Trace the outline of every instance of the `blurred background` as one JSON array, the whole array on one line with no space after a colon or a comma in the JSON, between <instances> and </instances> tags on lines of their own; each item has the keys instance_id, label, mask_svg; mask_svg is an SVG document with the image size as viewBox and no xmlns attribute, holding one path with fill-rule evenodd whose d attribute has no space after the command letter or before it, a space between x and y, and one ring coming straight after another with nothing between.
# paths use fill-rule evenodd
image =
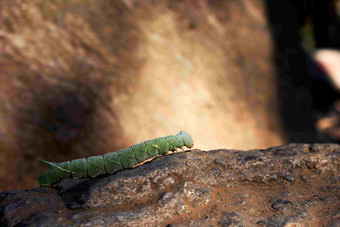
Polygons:
<instances>
[{"instance_id":1,"label":"blurred background","mask_svg":"<svg viewBox=\"0 0 340 227\"><path fill-rule=\"evenodd\" d=\"M340 75L340 1L332 0L319 1L315 0L287 1L271 1L267 0L268 20L271 27L272 36L274 41L275 65L278 78L278 82L280 103L280 111L284 126L290 141L297 142L337 142L340 140L339 121L339 107Z\"/></svg>"},{"instance_id":2,"label":"blurred background","mask_svg":"<svg viewBox=\"0 0 340 227\"><path fill-rule=\"evenodd\" d=\"M246 149L265 148L292 142L302 143L339 142L340 109L338 76L340 35L340 0L271 1L249 0L232 1L228 0L113 0L102 1L88 0L16 0L0 1L0 191L8 189L23 189L38 186L37 177L48 167L35 158L58 162L112 152L152 138L176 134L181 130L187 130L194 138L195 148L204 150L219 149Z\"/></svg>"}]
</instances>

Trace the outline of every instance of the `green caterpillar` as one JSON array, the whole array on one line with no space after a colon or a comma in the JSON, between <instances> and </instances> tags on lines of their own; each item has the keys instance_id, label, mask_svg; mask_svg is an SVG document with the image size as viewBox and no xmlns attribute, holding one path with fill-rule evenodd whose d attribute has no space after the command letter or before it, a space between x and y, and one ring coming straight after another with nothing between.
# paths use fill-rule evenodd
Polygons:
<instances>
[{"instance_id":1,"label":"green caterpillar","mask_svg":"<svg viewBox=\"0 0 340 227\"><path fill-rule=\"evenodd\" d=\"M112 174L120 170L130 168L146 160L160 155L164 155L169 151L173 151L184 146L191 148L193 147L193 141L189 133L182 131L177 134L146 141L118 151L102 155L68 161L60 163L56 163L38 159L48 164L49 168L40 175L38 179L40 186L50 186L60 181L65 178L75 178L73 179L89 178L104 174Z\"/></svg>"}]
</instances>

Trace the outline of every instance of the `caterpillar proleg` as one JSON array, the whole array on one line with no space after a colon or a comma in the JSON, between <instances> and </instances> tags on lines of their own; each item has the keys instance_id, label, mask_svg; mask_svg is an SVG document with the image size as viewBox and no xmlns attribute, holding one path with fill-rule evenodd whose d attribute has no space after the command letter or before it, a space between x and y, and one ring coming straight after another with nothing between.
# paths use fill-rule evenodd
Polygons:
<instances>
[{"instance_id":1,"label":"caterpillar proleg","mask_svg":"<svg viewBox=\"0 0 340 227\"><path fill-rule=\"evenodd\" d=\"M164 155L169 151L173 151L179 148L184 147L192 148L194 144L190 134L184 131L177 134L146 141L118 151L102 155L68 161L60 163L56 163L38 159L48 164L49 168L40 175L38 179L40 186L50 186L60 181L65 178L75 178L73 179L90 178L105 174L112 174L120 170L130 168L137 164L141 163L146 160L160 155Z\"/></svg>"}]
</instances>

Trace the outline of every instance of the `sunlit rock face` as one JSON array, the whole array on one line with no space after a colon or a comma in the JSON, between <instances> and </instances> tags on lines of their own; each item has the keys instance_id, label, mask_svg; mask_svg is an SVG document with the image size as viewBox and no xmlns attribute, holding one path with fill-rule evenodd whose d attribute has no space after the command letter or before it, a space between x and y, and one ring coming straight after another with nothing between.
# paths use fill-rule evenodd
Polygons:
<instances>
[{"instance_id":1,"label":"sunlit rock face","mask_svg":"<svg viewBox=\"0 0 340 227\"><path fill-rule=\"evenodd\" d=\"M263 148L285 143L278 115L276 81L272 68L271 53L271 42L265 17L264 7L260 1L148 1L141 3L137 1L70 1L66 2L59 0L51 2L39 0L25 2L1 2L0 59L0 96L1 100L0 119L0 178L2 183L0 190L38 186L36 177L47 167L34 158L58 162L110 152L147 140L176 133L180 130L187 130L195 140L195 147L202 149L227 148Z\"/></svg>"}]
</instances>

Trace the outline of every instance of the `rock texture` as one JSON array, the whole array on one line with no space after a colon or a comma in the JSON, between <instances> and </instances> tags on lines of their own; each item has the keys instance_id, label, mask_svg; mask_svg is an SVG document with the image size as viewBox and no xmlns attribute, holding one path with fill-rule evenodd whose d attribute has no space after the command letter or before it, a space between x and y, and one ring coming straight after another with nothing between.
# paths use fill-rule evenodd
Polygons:
<instances>
[{"instance_id":1,"label":"rock texture","mask_svg":"<svg viewBox=\"0 0 340 227\"><path fill-rule=\"evenodd\" d=\"M205 151L197 150L160 157L133 169L124 170L112 175L85 180L65 179L53 188L38 188L22 191L5 191L0 194L0 225L47 226L202 226L340 226L340 146L333 144L290 144L263 150L242 151L238 150L219 150Z\"/></svg>"}]
</instances>

